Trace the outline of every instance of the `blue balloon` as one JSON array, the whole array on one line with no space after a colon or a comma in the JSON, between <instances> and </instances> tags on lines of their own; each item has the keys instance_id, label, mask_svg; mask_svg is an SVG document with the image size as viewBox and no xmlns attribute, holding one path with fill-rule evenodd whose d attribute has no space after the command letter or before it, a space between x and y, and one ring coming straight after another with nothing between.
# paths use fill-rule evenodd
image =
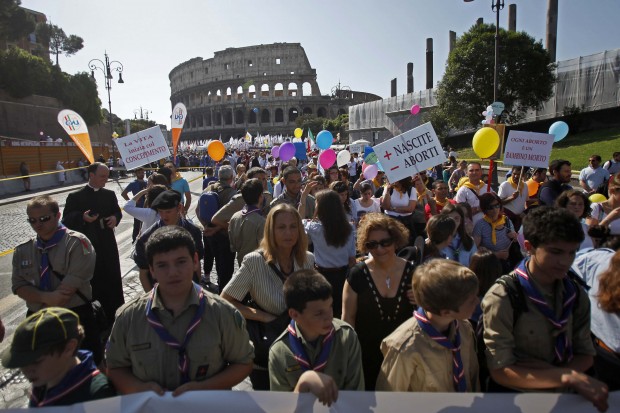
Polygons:
<instances>
[{"instance_id":1,"label":"blue balloon","mask_svg":"<svg viewBox=\"0 0 620 413\"><path fill-rule=\"evenodd\" d=\"M324 130L320 132L319 132L316 138L316 143L319 148L324 150L329 149L333 142L333 136L330 131Z\"/></svg>"},{"instance_id":2,"label":"blue balloon","mask_svg":"<svg viewBox=\"0 0 620 413\"><path fill-rule=\"evenodd\" d=\"M558 142L565 138L567 135L569 131L569 127L568 126L565 122L561 121L557 121L550 126L549 130L549 134L555 135L554 136L554 142Z\"/></svg>"},{"instance_id":3,"label":"blue balloon","mask_svg":"<svg viewBox=\"0 0 620 413\"><path fill-rule=\"evenodd\" d=\"M258 113L259 111L259 109L258 108L254 108L253 111L254 113Z\"/></svg>"}]
</instances>

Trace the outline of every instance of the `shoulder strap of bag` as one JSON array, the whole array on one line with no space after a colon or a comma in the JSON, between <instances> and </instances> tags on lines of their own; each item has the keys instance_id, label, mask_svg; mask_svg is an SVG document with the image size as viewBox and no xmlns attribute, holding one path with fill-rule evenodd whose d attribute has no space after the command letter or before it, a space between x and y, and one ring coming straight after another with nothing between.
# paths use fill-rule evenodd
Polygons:
<instances>
[{"instance_id":1,"label":"shoulder strap of bag","mask_svg":"<svg viewBox=\"0 0 620 413\"><path fill-rule=\"evenodd\" d=\"M87 304L89 304L91 301L87 299L87 298L80 290L76 288L75 294L76 294ZM49 265L51 270L52 270L52 273L61 281L63 280L65 276L52 269L51 262Z\"/></svg>"},{"instance_id":2,"label":"shoulder strap of bag","mask_svg":"<svg viewBox=\"0 0 620 413\"><path fill-rule=\"evenodd\" d=\"M273 271L281 280L284 283L286 279L286 278L282 272L277 267L274 263L270 262L268 264L269 266ZM262 251L260 251L261 256L265 259L264 255Z\"/></svg>"}]
</instances>

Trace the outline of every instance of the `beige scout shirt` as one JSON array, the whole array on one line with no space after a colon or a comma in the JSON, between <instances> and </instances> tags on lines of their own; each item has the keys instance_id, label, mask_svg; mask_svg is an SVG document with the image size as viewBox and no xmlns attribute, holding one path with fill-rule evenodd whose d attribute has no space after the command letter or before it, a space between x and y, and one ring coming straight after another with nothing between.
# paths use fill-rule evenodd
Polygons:
<instances>
[{"instance_id":1,"label":"beige scout shirt","mask_svg":"<svg viewBox=\"0 0 620 413\"><path fill-rule=\"evenodd\" d=\"M146 320L146 306L150 293L146 293L126 304L118 310L106 353L108 368L130 367L133 375L144 382L153 381L171 391L181 385L178 367L178 352L163 342ZM191 381L202 381L219 373L230 364L244 364L251 363L254 357L254 351L245 327L245 321L239 312L227 302L219 297L205 291L207 303L200 325L194 332L187 346L187 353L189 357ZM197 292L193 288L183 311L174 316L165 308L160 297L156 294L152 307L166 328L179 342L183 341L186 331L199 303Z\"/></svg>"},{"instance_id":2,"label":"beige scout shirt","mask_svg":"<svg viewBox=\"0 0 620 413\"><path fill-rule=\"evenodd\" d=\"M245 203L240 193L237 193L231 198L229 202L224 205L214 214L213 219L222 222L228 223L232 217L236 212L241 211ZM273 198L271 194L267 191L264 191L263 194L264 199L263 204L261 211L262 216L266 217L268 213L270 208L270 204Z\"/></svg>"},{"instance_id":3,"label":"beige scout shirt","mask_svg":"<svg viewBox=\"0 0 620 413\"><path fill-rule=\"evenodd\" d=\"M518 361L535 360L540 360L553 363L555 356L554 349L557 332L543 314L532 304L530 300L526 299L527 311L523 311L513 327L513 308L504 286L496 283L492 286L483 299L482 306L484 321L484 339L486 347L486 356L489 369L498 369L514 364ZM590 337L590 303L586 292L581 291L566 327L569 340L572 344L574 354L595 355L595 351ZM559 316L562 306L563 284L557 281L552 292L543 294L546 300ZM539 291L543 290L537 286Z\"/></svg>"},{"instance_id":4,"label":"beige scout shirt","mask_svg":"<svg viewBox=\"0 0 620 413\"><path fill-rule=\"evenodd\" d=\"M331 349L326 366L321 372L333 378L339 390L365 390L361 356L361 348L354 329L347 323L338 319L333 319L333 324L335 331ZM298 363L294 358L289 342L289 335L286 329L270 348L269 357L269 363L270 391L293 391L303 371ZM296 325L296 331L308 356L313 363L317 360L322 348L321 344L323 336L319 337L315 346L306 341Z\"/></svg>"},{"instance_id":5,"label":"beige scout shirt","mask_svg":"<svg viewBox=\"0 0 620 413\"><path fill-rule=\"evenodd\" d=\"M257 249L263 237L266 219L258 212L251 213L244 217L242 211L237 211L230 220L228 230L231 251L236 252L236 258L239 266L241 266L244 256Z\"/></svg>"},{"instance_id":6,"label":"beige scout shirt","mask_svg":"<svg viewBox=\"0 0 620 413\"><path fill-rule=\"evenodd\" d=\"M384 358L377 380L376 391L442 392L454 392L452 352L436 342L423 332L416 319L412 317L401 325L381 343L381 348ZM460 320L459 325L461 341L461 356L464 368L467 392L474 392L480 391L479 378L479 370L476 353L474 332L468 320ZM455 330L451 325L448 336L449 340L454 340Z\"/></svg>"},{"instance_id":7,"label":"beige scout shirt","mask_svg":"<svg viewBox=\"0 0 620 413\"><path fill-rule=\"evenodd\" d=\"M67 229L66 234L57 245L51 248L48 253L49 259L53 270L64 276L63 284L77 289L89 299L92 299L92 290L90 282L93 276L96 259L96 255L91 243L86 236L81 233ZM12 266L12 290L15 294L18 289L24 286L30 286L39 287L40 279L40 272L41 252L36 246L36 237L16 247L13 257ZM86 304L77 294L74 294L67 304L65 308L73 308ZM43 308L43 304L26 302L29 311L35 312ZM62 283L56 276L52 274L51 283L53 291Z\"/></svg>"},{"instance_id":8,"label":"beige scout shirt","mask_svg":"<svg viewBox=\"0 0 620 413\"><path fill-rule=\"evenodd\" d=\"M293 198L289 196L288 192L284 191L279 197L275 199L271 202L270 207L273 208L278 205L282 203L287 203L291 205L296 209L298 208L298 204L300 201L300 194L297 198ZM303 219L311 219L314 217L315 207L315 198L311 195L307 195L306 197L305 216L300 217Z\"/></svg>"}]
</instances>

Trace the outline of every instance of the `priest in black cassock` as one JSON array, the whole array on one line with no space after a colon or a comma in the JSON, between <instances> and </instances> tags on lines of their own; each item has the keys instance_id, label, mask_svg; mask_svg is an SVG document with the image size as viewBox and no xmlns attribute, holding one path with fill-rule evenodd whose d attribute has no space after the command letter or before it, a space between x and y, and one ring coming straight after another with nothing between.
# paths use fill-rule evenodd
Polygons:
<instances>
[{"instance_id":1,"label":"priest in black cassock","mask_svg":"<svg viewBox=\"0 0 620 413\"><path fill-rule=\"evenodd\" d=\"M119 255L114 230L121 220L122 215L115 192L104 188L109 176L109 168L98 161L88 166L88 182L86 186L79 190L68 195L63 213L62 223L67 227L84 234L89 238L96 252L96 262L94 274L91 282L93 294L93 298L100 301L108 317L110 324L113 322L116 310L124 303Z\"/></svg>"}]
</instances>

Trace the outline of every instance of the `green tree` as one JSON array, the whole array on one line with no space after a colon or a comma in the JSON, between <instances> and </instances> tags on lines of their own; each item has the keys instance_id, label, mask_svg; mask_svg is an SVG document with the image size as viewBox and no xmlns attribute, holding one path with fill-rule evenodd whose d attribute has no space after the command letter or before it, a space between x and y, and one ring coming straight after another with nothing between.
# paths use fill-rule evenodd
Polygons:
<instances>
[{"instance_id":1,"label":"green tree","mask_svg":"<svg viewBox=\"0 0 620 413\"><path fill-rule=\"evenodd\" d=\"M297 117L295 120L296 126L303 129L305 134L308 129L310 129L315 137L323 128L324 123L327 119L322 117L318 117L314 115L307 114Z\"/></svg>"},{"instance_id":2,"label":"green tree","mask_svg":"<svg viewBox=\"0 0 620 413\"><path fill-rule=\"evenodd\" d=\"M323 129L330 131L336 139L337 134L340 134L340 141L348 141L347 136L348 138L347 132L348 128L349 114L340 114L337 118L333 119L326 119L323 124Z\"/></svg>"},{"instance_id":3,"label":"green tree","mask_svg":"<svg viewBox=\"0 0 620 413\"><path fill-rule=\"evenodd\" d=\"M0 39L15 40L32 33L35 29L35 22L32 16L27 13L24 9L20 7L21 1L19 0L0 0Z\"/></svg>"},{"instance_id":4,"label":"green tree","mask_svg":"<svg viewBox=\"0 0 620 413\"><path fill-rule=\"evenodd\" d=\"M69 77L68 82L68 86L66 89L66 98L65 102L69 108L78 112L89 125L100 124L102 119L101 104L98 94L97 88L95 83L86 72L81 72Z\"/></svg>"},{"instance_id":5,"label":"green tree","mask_svg":"<svg viewBox=\"0 0 620 413\"><path fill-rule=\"evenodd\" d=\"M27 52L16 47L11 47L6 51L0 51L0 88L4 89L12 96L16 98L22 98L34 94L49 95L52 80L50 63L41 58L34 56Z\"/></svg>"},{"instance_id":6,"label":"green tree","mask_svg":"<svg viewBox=\"0 0 620 413\"><path fill-rule=\"evenodd\" d=\"M437 88L437 100L439 108L450 126L459 129L474 127L479 124L483 118L481 114L493 101L494 47L495 26L487 24L475 25L458 39L454 49L449 57L445 73ZM498 70L498 87L497 100L505 104L504 120L508 123L514 123L523 118L528 110L538 108L553 95L552 89L555 79L553 71L555 66L551 61L541 42L524 32L511 32L500 29L499 34L500 48Z\"/></svg>"},{"instance_id":7,"label":"green tree","mask_svg":"<svg viewBox=\"0 0 620 413\"><path fill-rule=\"evenodd\" d=\"M50 51L55 57L56 66L59 66L59 54L63 53L67 57L76 53L84 47L82 38L76 35L66 35L63 29L55 25L48 23L38 23L36 29L36 34L43 39L45 43L49 42Z\"/></svg>"},{"instance_id":8,"label":"green tree","mask_svg":"<svg viewBox=\"0 0 620 413\"><path fill-rule=\"evenodd\" d=\"M152 128L150 127L156 126L156 122L151 120L143 119L133 119L131 120L130 121L130 133L135 133L145 129Z\"/></svg>"}]
</instances>

